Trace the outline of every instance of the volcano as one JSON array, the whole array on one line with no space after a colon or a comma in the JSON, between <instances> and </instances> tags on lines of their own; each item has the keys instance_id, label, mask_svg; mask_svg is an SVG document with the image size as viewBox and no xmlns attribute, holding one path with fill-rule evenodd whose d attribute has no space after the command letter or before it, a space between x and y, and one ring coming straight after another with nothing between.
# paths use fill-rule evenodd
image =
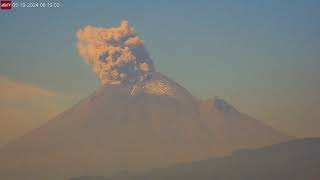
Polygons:
<instances>
[{"instance_id":1,"label":"volcano","mask_svg":"<svg viewBox=\"0 0 320 180\"><path fill-rule=\"evenodd\" d=\"M108 76L102 78L102 84L94 93L49 121L44 125L34 130L0 149L0 179L20 180L61 179L86 175L96 175L107 176L113 173L159 167L165 167L179 163L188 162L226 155L237 149L246 148L254 148L281 142L288 141L290 137L240 112L221 98L216 97L205 100L199 100L177 83L154 69L146 53L141 53L144 49L125 22L117 29L113 28L110 36L106 36L102 33L92 33L109 39L102 41L108 43L103 49L100 44L91 39L96 36L85 36L90 38L90 48L97 46L98 51L88 50L83 52L90 60L99 76ZM80 47L88 47L83 42ZM131 45L135 43L138 47ZM129 58L128 62L123 60ZM114 37L113 41L108 40Z\"/></svg>"},{"instance_id":2,"label":"volcano","mask_svg":"<svg viewBox=\"0 0 320 180\"><path fill-rule=\"evenodd\" d=\"M83 175L109 175L110 173L156 167L163 167L179 163L205 159L212 157L225 155L237 149L244 148L253 148L280 142L287 141L289 137L238 111L222 99L216 97L203 101L196 99L185 89L159 73L155 73L150 80L143 84L137 84L129 86L123 85L104 85L99 88L91 95L45 124L6 146L0 150L0 179L51 179L64 178Z\"/></svg>"}]
</instances>

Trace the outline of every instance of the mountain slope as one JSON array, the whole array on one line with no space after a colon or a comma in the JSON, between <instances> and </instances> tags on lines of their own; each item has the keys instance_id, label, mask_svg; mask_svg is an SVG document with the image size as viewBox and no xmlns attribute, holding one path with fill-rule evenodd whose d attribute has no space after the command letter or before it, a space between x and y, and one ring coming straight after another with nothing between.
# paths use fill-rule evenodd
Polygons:
<instances>
[{"instance_id":1,"label":"mountain slope","mask_svg":"<svg viewBox=\"0 0 320 180\"><path fill-rule=\"evenodd\" d=\"M236 152L229 156L221 158L213 158L206 160L191 163L183 164L171 168L155 170L146 173L117 176L109 179L118 180L139 180L147 180L151 179L156 180L192 180L196 179L203 180L257 180L281 180L286 179L295 180L316 179L320 179L320 138L309 138L307 139L294 140L287 143L283 143L257 149L253 150L241 150ZM83 177L83 180L90 180L90 177Z\"/></svg>"},{"instance_id":2,"label":"mountain slope","mask_svg":"<svg viewBox=\"0 0 320 180\"><path fill-rule=\"evenodd\" d=\"M265 125L250 117L239 112L221 99L217 98L206 101L197 100L185 89L160 73L156 73L147 81L137 84L111 84L102 86L93 94L34 131L0 149L0 179L28 179L32 180L43 179L58 179L82 175L107 175L118 171L156 167L164 167L178 163L204 159L214 156L221 156L239 148L252 148L280 142L287 141L289 137Z\"/></svg>"}]
</instances>

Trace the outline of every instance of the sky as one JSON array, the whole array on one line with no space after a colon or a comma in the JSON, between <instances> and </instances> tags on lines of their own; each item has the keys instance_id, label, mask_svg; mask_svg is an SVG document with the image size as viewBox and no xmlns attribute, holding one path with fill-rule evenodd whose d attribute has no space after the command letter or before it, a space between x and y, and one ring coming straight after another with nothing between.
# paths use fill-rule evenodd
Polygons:
<instances>
[{"instance_id":1,"label":"sky","mask_svg":"<svg viewBox=\"0 0 320 180\"><path fill-rule=\"evenodd\" d=\"M196 96L203 99L215 96L223 98L239 110L263 122L291 135L300 137L313 136L320 136L320 64L320 0L282 0L257 1L253 0L197 1L175 1L171 0L155 1L140 0L136 1L125 0L89 1L54 1L46 0L46 2L60 2L61 8L18 8L8 11L0 10L0 72L1 94L6 94L10 84L15 84L12 91L23 97L8 103L5 95L1 96L0 105L2 111L0 115L0 128L7 129L9 134L0 133L0 137L9 136L3 142L35 127L92 93L99 85L99 81L89 67L78 54L76 32L87 25L103 27L118 26L121 20L128 20L143 41L155 64L156 70L175 80ZM35 91L31 97L25 89L27 86ZM20 110L23 103L29 103L29 109ZM15 123L8 126L2 126L13 119ZM34 97L40 97L41 102L34 101ZM26 118L13 117L18 114ZM12 134L10 128L17 129Z\"/></svg>"}]
</instances>

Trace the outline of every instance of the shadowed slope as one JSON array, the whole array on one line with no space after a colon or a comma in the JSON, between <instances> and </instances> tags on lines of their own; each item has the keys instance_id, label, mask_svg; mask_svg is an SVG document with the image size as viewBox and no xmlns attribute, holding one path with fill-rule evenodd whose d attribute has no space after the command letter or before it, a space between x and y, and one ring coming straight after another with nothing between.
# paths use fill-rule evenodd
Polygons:
<instances>
[{"instance_id":1,"label":"shadowed slope","mask_svg":"<svg viewBox=\"0 0 320 180\"><path fill-rule=\"evenodd\" d=\"M147 180L151 179L156 180L192 180L196 179L203 180L258 180L282 180L286 179L295 180L316 179L320 179L320 138L309 138L307 139L294 140L287 143L283 143L253 150L241 150L236 152L229 156L221 158L213 158L206 160L185 164L181 164L175 167L164 169L154 170L146 173L126 175L121 177L117 176L109 179L118 180ZM89 177L83 180L90 180L90 177Z\"/></svg>"}]
</instances>

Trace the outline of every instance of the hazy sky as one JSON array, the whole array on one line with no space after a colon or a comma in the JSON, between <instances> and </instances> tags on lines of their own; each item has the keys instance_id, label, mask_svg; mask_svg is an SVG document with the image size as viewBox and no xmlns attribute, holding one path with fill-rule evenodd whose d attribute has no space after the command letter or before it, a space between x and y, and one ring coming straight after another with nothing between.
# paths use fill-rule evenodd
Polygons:
<instances>
[{"instance_id":1,"label":"hazy sky","mask_svg":"<svg viewBox=\"0 0 320 180\"><path fill-rule=\"evenodd\" d=\"M62 108L55 108L57 112L90 94L99 84L98 80L95 75L79 56L76 47L76 32L81 28L87 25L102 26L118 26L121 20L126 19L144 41L155 63L156 69L183 85L195 95L201 98L206 98L217 95L225 99L239 110L248 114L276 128L295 136L320 136L320 30L320 1L316 0L303 1L299 0L239 1L171 1L104 1L67 1L62 3L62 7L54 9L26 8L20 8L10 11L0 11L0 76L9 78L16 83L23 83L54 92L59 98L59 104ZM0 123L9 120L2 115ZM38 109L34 108L32 113L37 113ZM11 103L11 108L17 107ZM5 106L2 100L0 105Z\"/></svg>"}]
</instances>

